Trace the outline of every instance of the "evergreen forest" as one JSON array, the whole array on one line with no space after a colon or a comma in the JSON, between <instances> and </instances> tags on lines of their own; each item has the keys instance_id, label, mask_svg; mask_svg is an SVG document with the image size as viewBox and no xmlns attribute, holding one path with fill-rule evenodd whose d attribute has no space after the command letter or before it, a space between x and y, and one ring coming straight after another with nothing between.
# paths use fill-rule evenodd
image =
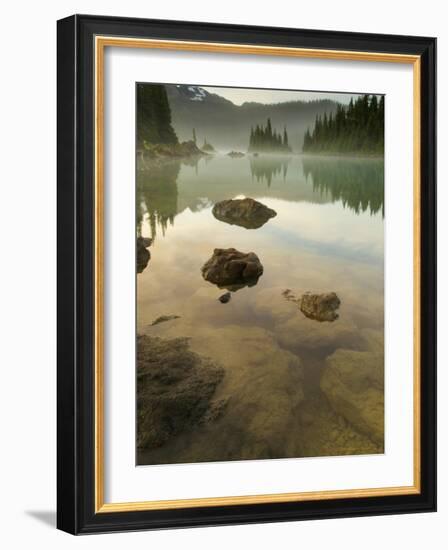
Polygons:
<instances>
[{"instance_id":1,"label":"evergreen forest","mask_svg":"<svg viewBox=\"0 0 448 550\"><path fill-rule=\"evenodd\" d=\"M158 84L137 84L137 148L144 148L145 144L178 144L178 139L171 122L171 111L165 86Z\"/></svg>"},{"instance_id":2,"label":"evergreen forest","mask_svg":"<svg viewBox=\"0 0 448 550\"><path fill-rule=\"evenodd\" d=\"M268 118L266 126L264 127L257 124L255 128L251 128L248 152L292 152L289 144L287 131L285 126L283 133L278 133L272 126L270 118Z\"/></svg>"},{"instance_id":3,"label":"evergreen forest","mask_svg":"<svg viewBox=\"0 0 448 550\"><path fill-rule=\"evenodd\" d=\"M348 106L338 105L335 113L317 115L313 130L307 130L304 137L303 152L365 153L370 154L384 154L384 96L364 95L355 100L351 99Z\"/></svg>"}]
</instances>

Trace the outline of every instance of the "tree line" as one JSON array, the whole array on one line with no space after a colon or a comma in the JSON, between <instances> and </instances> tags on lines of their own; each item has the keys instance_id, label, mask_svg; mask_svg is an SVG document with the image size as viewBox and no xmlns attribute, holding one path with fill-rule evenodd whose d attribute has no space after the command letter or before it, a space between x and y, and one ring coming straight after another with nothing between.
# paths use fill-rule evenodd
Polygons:
<instances>
[{"instance_id":1,"label":"tree line","mask_svg":"<svg viewBox=\"0 0 448 550\"><path fill-rule=\"evenodd\" d=\"M384 96L364 95L354 101L352 97L348 106L338 105L335 113L320 115L316 116L314 127L311 132L308 128L305 133L303 147L303 152L339 152L344 153L357 152L383 154L384 150Z\"/></svg>"},{"instance_id":2,"label":"tree line","mask_svg":"<svg viewBox=\"0 0 448 550\"><path fill-rule=\"evenodd\" d=\"M171 111L166 90L164 85L156 84L139 84L137 86L137 95L136 99L137 105L137 147L144 148L145 144L178 144L178 139L171 122Z\"/></svg>"},{"instance_id":3,"label":"tree line","mask_svg":"<svg viewBox=\"0 0 448 550\"><path fill-rule=\"evenodd\" d=\"M248 152L263 152L276 151L291 152L291 147L290 149L286 125L284 128L283 135L275 130L273 130L270 118L268 118L265 128L261 125L257 124L255 128L251 127Z\"/></svg>"}]
</instances>

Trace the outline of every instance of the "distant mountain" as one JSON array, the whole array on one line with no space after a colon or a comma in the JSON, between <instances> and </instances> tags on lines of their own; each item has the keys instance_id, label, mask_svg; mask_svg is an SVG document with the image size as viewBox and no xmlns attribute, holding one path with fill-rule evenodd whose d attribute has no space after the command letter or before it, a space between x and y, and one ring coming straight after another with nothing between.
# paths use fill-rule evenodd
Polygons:
<instances>
[{"instance_id":1,"label":"distant mountain","mask_svg":"<svg viewBox=\"0 0 448 550\"><path fill-rule=\"evenodd\" d=\"M219 95L208 92L199 86L181 85L165 85L171 109L172 121L173 126L180 141L191 140L195 128L198 144L203 143L204 139L212 143L217 150L238 150L247 151L252 127L266 124L267 118L271 119L273 129L283 134L284 126L288 127L289 143L294 153L302 150L304 135L308 128L312 129L317 115L327 113L327 115L336 111L338 103L330 100L320 100L308 102L300 101L292 101L274 104L264 104L253 102L247 102L239 106Z\"/></svg>"}]
</instances>

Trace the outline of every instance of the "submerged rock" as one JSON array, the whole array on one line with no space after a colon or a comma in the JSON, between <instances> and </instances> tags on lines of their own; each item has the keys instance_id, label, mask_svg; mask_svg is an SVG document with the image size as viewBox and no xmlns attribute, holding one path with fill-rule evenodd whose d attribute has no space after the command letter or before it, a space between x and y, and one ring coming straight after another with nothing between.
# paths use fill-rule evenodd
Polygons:
<instances>
[{"instance_id":1,"label":"submerged rock","mask_svg":"<svg viewBox=\"0 0 448 550\"><path fill-rule=\"evenodd\" d=\"M210 259L204 265L201 270L204 279L216 285L220 288L225 288L229 290L235 291L246 286L254 286L263 272L263 267L257 255L253 252L245 253L238 251L234 248L222 249L217 248Z\"/></svg>"},{"instance_id":2,"label":"submerged rock","mask_svg":"<svg viewBox=\"0 0 448 550\"><path fill-rule=\"evenodd\" d=\"M326 359L326 366L321 377L320 386L334 410L356 429L377 444L383 449L384 443L384 357L382 341L378 338L376 344L371 338L370 343L375 345L368 351L358 351L343 349L339 349Z\"/></svg>"},{"instance_id":3,"label":"submerged rock","mask_svg":"<svg viewBox=\"0 0 448 550\"><path fill-rule=\"evenodd\" d=\"M286 289L281 293L284 298L288 301L300 304L300 298L297 298L295 294L293 293L291 289Z\"/></svg>"},{"instance_id":4,"label":"submerged rock","mask_svg":"<svg viewBox=\"0 0 448 550\"><path fill-rule=\"evenodd\" d=\"M148 238L141 237L137 237L136 246L136 257L137 273L142 273L147 266L151 257L150 251L146 249L152 244L152 239Z\"/></svg>"},{"instance_id":5,"label":"submerged rock","mask_svg":"<svg viewBox=\"0 0 448 550\"><path fill-rule=\"evenodd\" d=\"M167 340L161 338L142 335L137 338L137 447L142 448L155 448L162 445L175 435L202 422L204 417L208 422L219 416L223 404L213 405L211 401L217 386L223 378L224 372L222 367L190 350L188 338L178 338Z\"/></svg>"},{"instance_id":6,"label":"submerged rock","mask_svg":"<svg viewBox=\"0 0 448 550\"><path fill-rule=\"evenodd\" d=\"M321 322L326 321L331 322L339 318L339 316L336 312L340 305L340 300L334 291L329 293L315 294L307 293L303 294L300 300L299 305L301 312L307 317Z\"/></svg>"},{"instance_id":7,"label":"submerged rock","mask_svg":"<svg viewBox=\"0 0 448 550\"><path fill-rule=\"evenodd\" d=\"M229 292L227 292L219 297L218 300L222 303L228 303L230 301L231 297L231 293Z\"/></svg>"},{"instance_id":8,"label":"submerged rock","mask_svg":"<svg viewBox=\"0 0 448 550\"><path fill-rule=\"evenodd\" d=\"M263 204L251 198L224 200L215 204L212 211L213 215L219 220L229 224L241 226L247 229L256 229L262 226L271 218L277 216L276 212Z\"/></svg>"},{"instance_id":9,"label":"submerged rock","mask_svg":"<svg viewBox=\"0 0 448 550\"><path fill-rule=\"evenodd\" d=\"M180 318L180 316L176 315L162 315L154 320L151 324L151 326L157 325L157 324Z\"/></svg>"},{"instance_id":10,"label":"submerged rock","mask_svg":"<svg viewBox=\"0 0 448 550\"><path fill-rule=\"evenodd\" d=\"M252 305L256 314L261 316L269 322L278 341L282 347L300 355L303 350L317 352L321 356L329 355L337 349L342 347L350 349L365 349L364 341L356 324L348 312L337 323L327 322L312 322L300 312L299 307L304 288L294 291L280 287L271 287L259 291Z\"/></svg>"},{"instance_id":11,"label":"submerged rock","mask_svg":"<svg viewBox=\"0 0 448 550\"><path fill-rule=\"evenodd\" d=\"M301 439L296 430L300 428L297 421L297 410L304 400L303 368L298 356L281 348L270 331L254 326L244 326L230 323L221 328L211 325L183 319L182 322L161 324L153 330L168 338L190 336L190 349L203 357L209 357L225 369L225 376L216 389L209 410L205 413L198 429L188 435L187 449L170 446L169 462L190 462L224 460L261 459L300 456ZM147 463L157 463L163 449L153 453ZM218 413L220 417L214 422L206 422L211 418L215 418Z\"/></svg>"}]
</instances>

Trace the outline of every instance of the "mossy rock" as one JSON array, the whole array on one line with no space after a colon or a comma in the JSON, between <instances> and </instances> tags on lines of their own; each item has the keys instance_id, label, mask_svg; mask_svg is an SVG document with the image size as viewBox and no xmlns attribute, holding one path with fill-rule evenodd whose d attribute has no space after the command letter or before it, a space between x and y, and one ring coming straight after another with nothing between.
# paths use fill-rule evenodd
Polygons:
<instances>
[{"instance_id":1,"label":"mossy rock","mask_svg":"<svg viewBox=\"0 0 448 550\"><path fill-rule=\"evenodd\" d=\"M217 387L224 375L223 368L190 350L188 338L165 339L143 335L137 338L137 445L141 448L154 448L162 445L177 434L200 423L203 417L212 406L211 401Z\"/></svg>"}]
</instances>

